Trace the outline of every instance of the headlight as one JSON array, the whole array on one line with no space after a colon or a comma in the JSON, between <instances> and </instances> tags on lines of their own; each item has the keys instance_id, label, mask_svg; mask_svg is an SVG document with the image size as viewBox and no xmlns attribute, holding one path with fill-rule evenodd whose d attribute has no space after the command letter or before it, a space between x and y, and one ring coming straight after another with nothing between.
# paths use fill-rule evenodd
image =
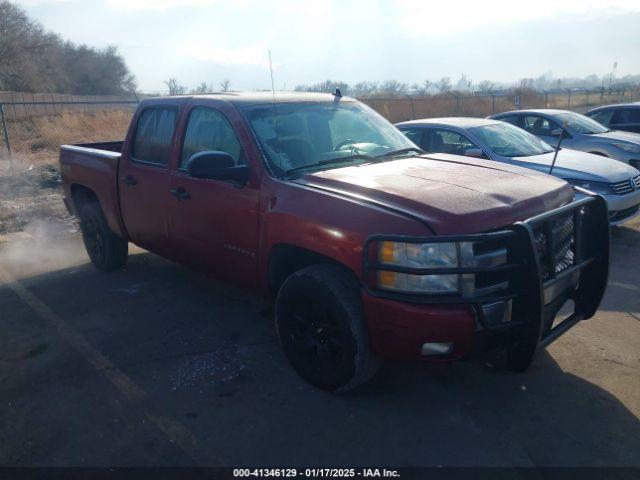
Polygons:
<instances>
[{"instance_id":1,"label":"headlight","mask_svg":"<svg viewBox=\"0 0 640 480\"><path fill-rule=\"evenodd\" d=\"M614 146L626 152L633 153L640 153L640 145L633 144L629 143L613 143Z\"/></svg>"},{"instance_id":2,"label":"headlight","mask_svg":"<svg viewBox=\"0 0 640 480\"><path fill-rule=\"evenodd\" d=\"M564 179L573 186L577 186L595 193L602 194L608 194L612 193L611 187L607 183L599 182L595 182L585 181L570 179Z\"/></svg>"},{"instance_id":3,"label":"headlight","mask_svg":"<svg viewBox=\"0 0 640 480\"><path fill-rule=\"evenodd\" d=\"M453 268L459 266L457 245L452 243L439 242L435 243L408 243L384 241L379 244L378 253L378 262L385 265L413 268ZM382 270L378 274L377 279L378 287L388 290L417 293L454 293L459 291L459 282L457 274L442 274L420 275Z\"/></svg>"}]
</instances>

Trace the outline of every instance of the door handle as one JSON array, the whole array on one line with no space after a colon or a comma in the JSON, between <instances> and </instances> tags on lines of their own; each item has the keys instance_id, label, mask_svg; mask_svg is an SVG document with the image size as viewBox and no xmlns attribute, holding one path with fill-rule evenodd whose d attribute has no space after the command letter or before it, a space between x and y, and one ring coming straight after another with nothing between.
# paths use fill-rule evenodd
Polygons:
<instances>
[{"instance_id":1,"label":"door handle","mask_svg":"<svg viewBox=\"0 0 640 480\"><path fill-rule=\"evenodd\" d=\"M185 200L189 200L191 197L189 193L182 187L178 187L170 190L170 193L180 201Z\"/></svg>"},{"instance_id":2,"label":"door handle","mask_svg":"<svg viewBox=\"0 0 640 480\"><path fill-rule=\"evenodd\" d=\"M126 176L122 178L122 180L126 185L131 186L137 185L138 182L137 181L133 176L129 175Z\"/></svg>"}]
</instances>

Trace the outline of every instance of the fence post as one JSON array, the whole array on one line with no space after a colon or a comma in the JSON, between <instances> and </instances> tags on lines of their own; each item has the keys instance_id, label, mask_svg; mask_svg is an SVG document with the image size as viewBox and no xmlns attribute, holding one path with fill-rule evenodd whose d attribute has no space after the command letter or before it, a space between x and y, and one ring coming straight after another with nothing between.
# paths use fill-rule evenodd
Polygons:
<instances>
[{"instance_id":1,"label":"fence post","mask_svg":"<svg viewBox=\"0 0 640 480\"><path fill-rule=\"evenodd\" d=\"M414 105L413 99L409 94L405 94L405 96L409 99L411 107L412 113L412 120L415 120L416 118L415 106Z\"/></svg>"},{"instance_id":2,"label":"fence post","mask_svg":"<svg viewBox=\"0 0 640 480\"><path fill-rule=\"evenodd\" d=\"M492 100L492 113L495 114L495 96L492 92L491 96Z\"/></svg>"},{"instance_id":3,"label":"fence post","mask_svg":"<svg viewBox=\"0 0 640 480\"><path fill-rule=\"evenodd\" d=\"M5 145L9 156L10 166L10 171L13 172L13 162L12 153L9 140L4 111L4 104L0 103L0 120L2 124L3 134Z\"/></svg>"},{"instance_id":4,"label":"fence post","mask_svg":"<svg viewBox=\"0 0 640 480\"><path fill-rule=\"evenodd\" d=\"M568 109L572 108L571 107L571 90L569 90L567 91L568 97Z\"/></svg>"},{"instance_id":5,"label":"fence post","mask_svg":"<svg viewBox=\"0 0 640 480\"><path fill-rule=\"evenodd\" d=\"M588 110L589 106L589 92L590 94L589 90L587 90L586 95L586 107Z\"/></svg>"},{"instance_id":6,"label":"fence post","mask_svg":"<svg viewBox=\"0 0 640 480\"><path fill-rule=\"evenodd\" d=\"M548 107L548 92L546 91L544 92L545 104L545 109L549 108Z\"/></svg>"}]
</instances>

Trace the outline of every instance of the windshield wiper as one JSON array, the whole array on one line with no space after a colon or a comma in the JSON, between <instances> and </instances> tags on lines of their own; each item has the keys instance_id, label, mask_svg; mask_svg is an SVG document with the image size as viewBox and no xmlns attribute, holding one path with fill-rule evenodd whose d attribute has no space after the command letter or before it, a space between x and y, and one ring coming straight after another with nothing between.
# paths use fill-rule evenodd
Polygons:
<instances>
[{"instance_id":1,"label":"windshield wiper","mask_svg":"<svg viewBox=\"0 0 640 480\"><path fill-rule=\"evenodd\" d=\"M361 154L355 154L351 155L321 160L315 163L300 166L289 169L284 173L289 174L295 172L302 171L316 167L320 167L331 164L347 162L351 160L363 160L374 161L379 157L374 157L369 155Z\"/></svg>"},{"instance_id":2,"label":"windshield wiper","mask_svg":"<svg viewBox=\"0 0 640 480\"><path fill-rule=\"evenodd\" d=\"M415 152L419 154L423 154L427 152L419 148L415 147L407 147L409 148L405 148L397 150L392 151L381 155L377 155L376 158L384 158L388 157L401 155L407 153Z\"/></svg>"}]
</instances>

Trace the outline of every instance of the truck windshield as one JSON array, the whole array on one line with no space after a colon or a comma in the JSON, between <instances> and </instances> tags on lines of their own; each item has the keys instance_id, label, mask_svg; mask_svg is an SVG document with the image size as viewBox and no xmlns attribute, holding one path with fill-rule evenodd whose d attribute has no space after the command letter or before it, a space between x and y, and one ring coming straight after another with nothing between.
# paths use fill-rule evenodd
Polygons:
<instances>
[{"instance_id":1,"label":"truck windshield","mask_svg":"<svg viewBox=\"0 0 640 480\"><path fill-rule=\"evenodd\" d=\"M533 135L519 128L507 123L498 123L494 124L468 129L491 150L500 156L509 157L534 156L555 151L551 146Z\"/></svg>"},{"instance_id":2,"label":"truck windshield","mask_svg":"<svg viewBox=\"0 0 640 480\"><path fill-rule=\"evenodd\" d=\"M244 107L243 111L262 148L272 169L276 175L285 175L288 171L310 169L326 169L341 163L363 162L372 157L383 159L393 158L389 153L406 149L419 150L411 141L386 120L364 104L352 100L332 103L312 102L266 104Z\"/></svg>"},{"instance_id":3,"label":"truck windshield","mask_svg":"<svg viewBox=\"0 0 640 480\"><path fill-rule=\"evenodd\" d=\"M566 112L555 115L555 118L559 120L561 124L566 121L569 128L581 134L593 134L604 133L608 131L608 129L597 122L583 115L572 112Z\"/></svg>"}]
</instances>

